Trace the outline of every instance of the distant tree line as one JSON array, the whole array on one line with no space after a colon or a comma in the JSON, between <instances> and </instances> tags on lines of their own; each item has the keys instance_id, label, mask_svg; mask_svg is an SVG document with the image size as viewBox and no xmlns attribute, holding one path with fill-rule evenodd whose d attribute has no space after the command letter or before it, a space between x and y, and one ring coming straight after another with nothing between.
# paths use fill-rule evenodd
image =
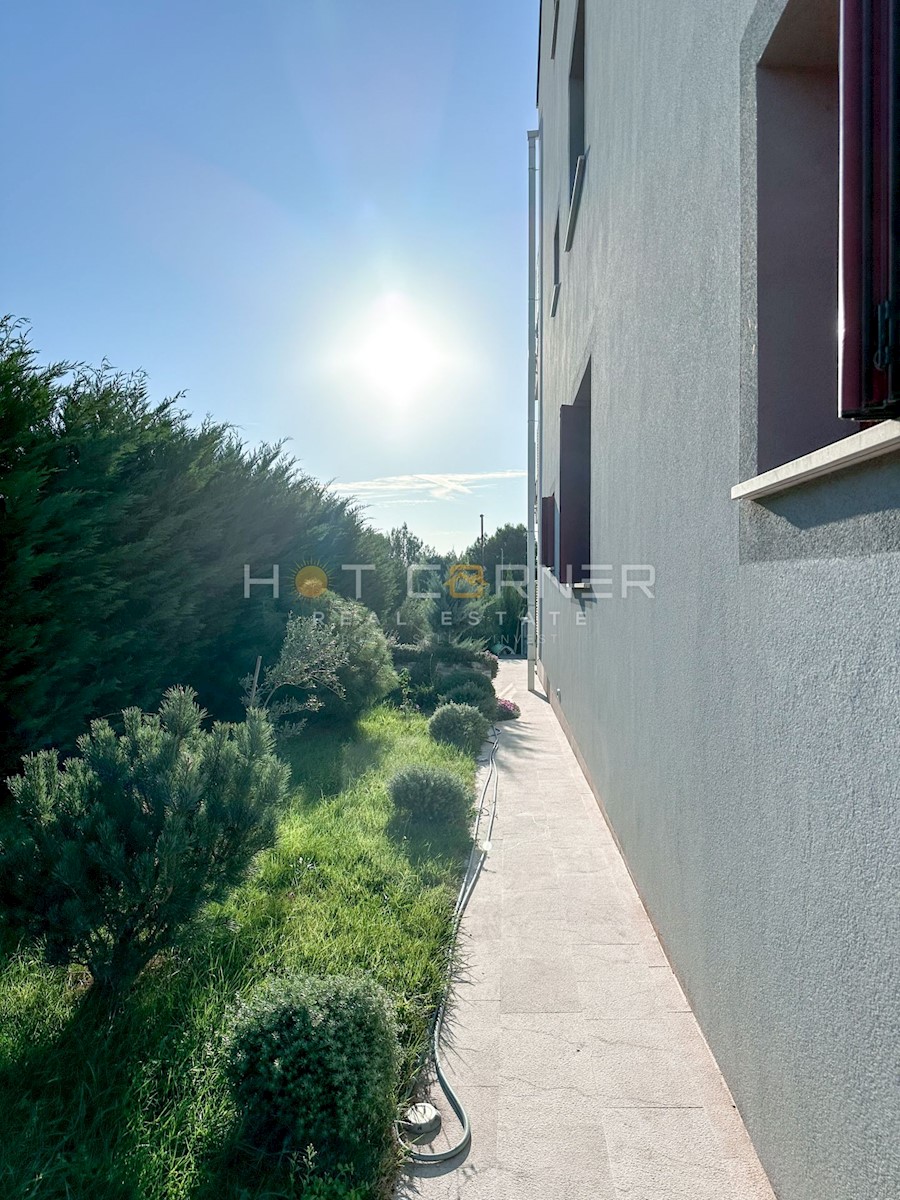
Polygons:
<instances>
[{"instance_id":1,"label":"distant tree line","mask_svg":"<svg viewBox=\"0 0 900 1200\"><path fill-rule=\"evenodd\" d=\"M401 642L412 643L433 634L446 639L462 638L479 642L487 649L521 649L521 622L527 611L527 602L524 594L527 559L527 530L524 524L505 524L489 535L472 543L460 555L453 550L445 554L440 553L421 539L404 524L390 531L389 542L392 556L406 568L414 564L435 564L434 574L422 572L416 576L416 589L440 594L439 600L406 601L401 611L401 626L395 631ZM454 596L446 585L454 564L482 566L485 592L477 601L462 595Z\"/></svg>"}]
</instances>

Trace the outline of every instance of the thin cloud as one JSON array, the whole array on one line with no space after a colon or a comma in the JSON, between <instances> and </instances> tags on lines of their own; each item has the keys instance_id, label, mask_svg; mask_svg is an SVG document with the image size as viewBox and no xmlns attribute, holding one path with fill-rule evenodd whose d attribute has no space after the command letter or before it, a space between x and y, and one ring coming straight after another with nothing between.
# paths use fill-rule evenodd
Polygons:
<instances>
[{"instance_id":1,"label":"thin cloud","mask_svg":"<svg viewBox=\"0 0 900 1200\"><path fill-rule=\"evenodd\" d=\"M496 482L523 478L527 472L520 470L506 470L493 472L445 474L416 474L377 478L371 480L332 484L333 490L342 495L352 495L362 500L381 504L414 503L429 503L435 501L451 500L461 496L472 495Z\"/></svg>"}]
</instances>

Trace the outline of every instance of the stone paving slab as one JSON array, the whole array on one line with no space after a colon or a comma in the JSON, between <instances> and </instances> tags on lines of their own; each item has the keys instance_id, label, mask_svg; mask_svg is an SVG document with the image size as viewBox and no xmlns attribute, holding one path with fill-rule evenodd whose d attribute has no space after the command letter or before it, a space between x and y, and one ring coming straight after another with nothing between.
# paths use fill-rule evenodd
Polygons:
<instances>
[{"instance_id":1,"label":"stone paving slab","mask_svg":"<svg viewBox=\"0 0 900 1200\"><path fill-rule=\"evenodd\" d=\"M404 1200L769 1200L775 1199L727 1088L656 937L609 830L545 696L527 693L524 662L502 663L496 691L520 704L522 718L500 727L498 811L491 852L465 916L458 945L452 1001L442 1043L445 1068L470 1116L472 1141L469 1151L446 1164L408 1167L396 1194ZM431 1149L453 1145L460 1127L439 1088L431 1085L427 1093L445 1121Z\"/></svg>"}]
</instances>

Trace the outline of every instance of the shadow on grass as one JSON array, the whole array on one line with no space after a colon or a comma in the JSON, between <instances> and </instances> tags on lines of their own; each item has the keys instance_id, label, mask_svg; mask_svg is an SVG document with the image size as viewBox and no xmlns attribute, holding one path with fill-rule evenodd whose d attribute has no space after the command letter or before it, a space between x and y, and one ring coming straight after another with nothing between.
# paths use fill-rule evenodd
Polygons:
<instances>
[{"instance_id":1,"label":"shadow on grass","mask_svg":"<svg viewBox=\"0 0 900 1200\"><path fill-rule=\"evenodd\" d=\"M235 1118L226 1136L207 1158L207 1176L192 1194L193 1200L222 1200L223 1196L236 1198L257 1197L261 1200L297 1200L305 1196L323 1200L367 1200L375 1194L384 1195L393 1178L395 1153L387 1138L377 1161L362 1168L330 1160L319 1152L310 1157L308 1148L291 1147L262 1149L264 1138L254 1135L252 1123ZM383 1178L384 1188L376 1190L376 1180ZM227 1181L223 1193L222 1180Z\"/></svg>"},{"instance_id":2,"label":"shadow on grass","mask_svg":"<svg viewBox=\"0 0 900 1200\"><path fill-rule=\"evenodd\" d=\"M324 721L306 726L295 738L285 741L279 748L279 755L290 766L293 785L302 791L307 804L314 805L324 800L332 799L350 786L362 775L378 766L385 752L383 740L371 734L355 723Z\"/></svg>"},{"instance_id":3,"label":"shadow on grass","mask_svg":"<svg viewBox=\"0 0 900 1200\"><path fill-rule=\"evenodd\" d=\"M140 1196L140 1181L128 1166L133 1159L119 1099L139 1066L142 1056L155 1051L157 1039L145 1030L137 1037L133 1010L129 1003L111 1010L88 989L69 1013L69 1017L55 1036L35 1035L21 1043L0 1067L0 1102L4 1115L4 1136L0 1154L0 1179L4 1196L97 1196L105 1200L123 1200Z\"/></svg>"},{"instance_id":4,"label":"shadow on grass","mask_svg":"<svg viewBox=\"0 0 900 1200\"><path fill-rule=\"evenodd\" d=\"M296 1154L275 1155L260 1151L248 1139L243 1123L236 1119L221 1144L213 1149L207 1159L205 1176L193 1193L195 1200L221 1200L225 1197L234 1197L241 1200L245 1197L262 1197L266 1200L292 1200L305 1194L305 1171L302 1155Z\"/></svg>"},{"instance_id":5,"label":"shadow on grass","mask_svg":"<svg viewBox=\"0 0 900 1200\"><path fill-rule=\"evenodd\" d=\"M448 826L442 826L433 821L415 818L395 813L388 823L386 830L388 837L405 855L410 864L425 881L434 882L445 879L448 866L461 875L471 849L472 843L468 825L464 822Z\"/></svg>"},{"instance_id":6,"label":"shadow on grass","mask_svg":"<svg viewBox=\"0 0 900 1200\"><path fill-rule=\"evenodd\" d=\"M148 1194L146 1145L149 1129L156 1127L155 1140L165 1142L173 1158L186 1149L183 1111L194 1106L194 1092L202 1075L210 1076L210 1057L218 1054L196 1006L198 982L213 963L224 970L215 950L205 956L197 947L198 960L189 971L175 957L145 971L133 990L116 1002L87 987L55 1035L25 1037L0 1066L0 1106L5 1136L0 1141L0 1191L4 1197L85 1200L139 1200ZM296 1164L286 1159L261 1159L244 1145L236 1121L223 1110L190 1149L191 1196L241 1200L264 1196L269 1200L296 1195ZM227 992L236 990L241 974L240 964L223 972L232 976Z\"/></svg>"}]
</instances>

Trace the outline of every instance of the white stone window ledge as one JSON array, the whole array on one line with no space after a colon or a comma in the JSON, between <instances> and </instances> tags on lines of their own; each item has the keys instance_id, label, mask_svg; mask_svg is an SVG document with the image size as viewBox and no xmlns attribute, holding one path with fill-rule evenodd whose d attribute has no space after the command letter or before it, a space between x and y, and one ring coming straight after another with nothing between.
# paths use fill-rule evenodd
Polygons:
<instances>
[{"instance_id":1,"label":"white stone window ledge","mask_svg":"<svg viewBox=\"0 0 900 1200\"><path fill-rule=\"evenodd\" d=\"M542 571L545 577L560 595L569 600L576 598L580 599L593 598L598 595L593 589L593 583L589 580L568 584L558 579L551 568L542 567ZM611 594L606 594L603 598L611 598Z\"/></svg>"},{"instance_id":2,"label":"white stone window ledge","mask_svg":"<svg viewBox=\"0 0 900 1200\"><path fill-rule=\"evenodd\" d=\"M731 489L731 498L755 500L784 491L804 483L842 470L900 449L900 420L885 420L876 425L826 446L771 470L740 483Z\"/></svg>"},{"instance_id":3,"label":"white stone window ledge","mask_svg":"<svg viewBox=\"0 0 900 1200\"><path fill-rule=\"evenodd\" d=\"M572 587L559 580L551 568L544 566L542 570L545 581L549 581L560 595L570 600L573 595Z\"/></svg>"}]
</instances>

